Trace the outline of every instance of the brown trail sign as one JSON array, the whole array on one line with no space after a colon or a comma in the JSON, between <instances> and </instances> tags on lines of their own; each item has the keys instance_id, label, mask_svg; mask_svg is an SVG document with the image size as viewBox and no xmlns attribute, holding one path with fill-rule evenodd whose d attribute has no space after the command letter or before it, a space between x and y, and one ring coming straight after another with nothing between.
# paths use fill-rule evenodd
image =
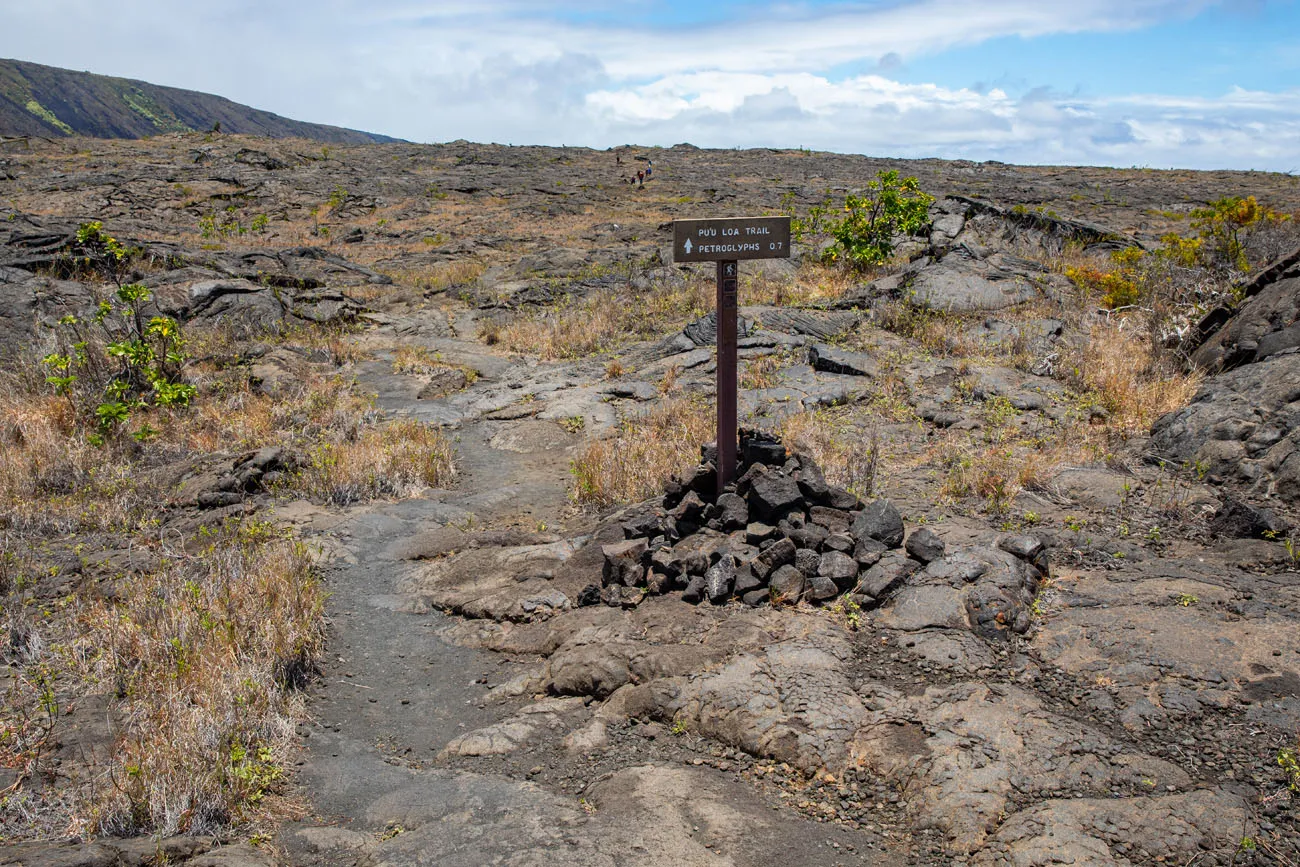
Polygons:
<instances>
[{"instance_id":1,"label":"brown trail sign","mask_svg":"<svg viewBox=\"0 0 1300 867\"><path fill-rule=\"evenodd\" d=\"M736 466L737 432L737 328L738 260L790 257L791 218L787 217L743 217L733 218L674 221L674 261L679 263L709 261L717 261L717 421L716 430L717 452L717 480L719 493L732 479Z\"/></svg>"}]
</instances>

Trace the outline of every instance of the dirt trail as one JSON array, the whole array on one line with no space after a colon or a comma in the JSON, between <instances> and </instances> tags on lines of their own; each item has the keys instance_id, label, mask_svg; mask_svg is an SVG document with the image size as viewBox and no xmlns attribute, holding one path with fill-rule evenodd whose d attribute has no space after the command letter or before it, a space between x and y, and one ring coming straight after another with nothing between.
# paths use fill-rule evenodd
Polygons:
<instances>
[{"instance_id":1,"label":"dirt trail","mask_svg":"<svg viewBox=\"0 0 1300 867\"><path fill-rule=\"evenodd\" d=\"M429 605L408 580L440 533L534 535L542 522L563 534L571 438L551 421L466 419L462 407L501 388L506 371L497 369L451 401L421 401L403 393L409 382L388 375L382 362L364 367L358 385L378 393L377 403L387 414L439 419L456 425L459 475L456 489L356 510L334 520L319 514L307 519L334 560L328 575L329 652L309 701L311 722L300 727L306 750L297 776L313 816L284 828L280 841L290 863L306 865L433 864L680 864L722 865L903 863L895 857L866 848L846 829L828 829L787 810L777 814L752 786L736 783L735 775L697 764L632 763L618 775L606 771L590 782L606 784L599 813L580 794L494 774L465 773L437 760L439 752L454 738L508 718L529 700L528 695L502 701L491 691L528 669L530 660L463 647L449 639L457 621ZM463 357L474 357L476 346L439 344Z\"/></svg>"}]
</instances>

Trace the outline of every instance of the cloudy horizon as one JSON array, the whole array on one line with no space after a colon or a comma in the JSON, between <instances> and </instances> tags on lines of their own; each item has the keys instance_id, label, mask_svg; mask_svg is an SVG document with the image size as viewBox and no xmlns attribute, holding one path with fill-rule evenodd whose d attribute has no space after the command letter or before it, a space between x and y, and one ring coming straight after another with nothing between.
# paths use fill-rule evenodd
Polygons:
<instances>
[{"instance_id":1,"label":"cloudy horizon","mask_svg":"<svg viewBox=\"0 0 1300 867\"><path fill-rule=\"evenodd\" d=\"M151 0L127 0L110 6L82 0L0 1L7 25L0 37L0 56L209 92L298 120L333 124L424 142L455 140L607 147L620 144L806 148L894 157L934 157L1026 163L1300 171L1300 11L1293 0L1079 0L1063 5L1019 0L878 0L874 2L591 2L287 0L270 8L247 0L188 8Z\"/></svg>"}]
</instances>

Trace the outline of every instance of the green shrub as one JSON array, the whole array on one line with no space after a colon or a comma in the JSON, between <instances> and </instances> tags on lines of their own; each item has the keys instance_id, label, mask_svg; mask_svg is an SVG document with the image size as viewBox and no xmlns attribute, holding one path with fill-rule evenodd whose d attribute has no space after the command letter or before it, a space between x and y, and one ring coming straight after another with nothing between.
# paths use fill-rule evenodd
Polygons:
<instances>
[{"instance_id":1,"label":"green shrub","mask_svg":"<svg viewBox=\"0 0 1300 867\"><path fill-rule=\"evenodd\" d=\"M1211 202L1208 207L1191 211L1192 226L1204 242L1198 251L1201 264L1216 270L1245 273L1252 269L1247 252L1247 242L1252 234L1266 228L1289 222L1292 218L1258 202L1254 196L1244 197L1227 197Z\"/></svg>"},{"instance_id":2,"label":"green shrub","mask_svg":"<svg viewBox=\"0 0 1300 867\"><path fill-rule=\"evenodd\" d=\"M187 406L197 389L181 379L181 369L185 361L184 340L178 321L161 315L147 317L143 309L152 296L148 288L137 283L118 286L111 299L101 300L87 322L72 313L60 319L55 329L55 348L42 359L47 372L46 381L57 394L66 398L78 422L90 428L88 439L96 445L103 444L107 437L123 430L136 410ZM141 442L157 434L147 423L141 425L131 434ZM88 223L84 231L100 231Z\"/></svg>"},{"instance_id":3,"label":"green shrub","mask_svg":"<svg viewBox=\"0 0 1300 867\"><path fill-rule=\"evenodd\" d=\"M842 258L857 269L885 263L894 252L893 238L899 234L916 235L929 227L928 209L935 199L921 191L916 177L900 178L898 171L881 171L875 180L870 182L864 195L847 195L844 204L845 216L838 220L830 220L827 228L836 243L831 255Z\"/></svg>"},{"instance_id":4,"label":"green shrub","mask_svg":"<svg viewBox=\"0 0 1300 867\"><path fill-rule=\"evenodd\" d=\"M843 262L858 270L885 263L894 253L894 238L899 235L915 235L927 230L930 224L928 213L934 198L920 190L917 177L902 178L896 170L880 171L876 179L869 182L863 195L847 194L841 208L835 207L832 196L810 208L807 217L792 217L792 235L798 241L810 236L826 235L835 242L825 255L829 262ZM782 207L793 206L793 193L782 197ZM836 218L831 215L842 211L843 216Z\"/></svg>"}]
</instances>

